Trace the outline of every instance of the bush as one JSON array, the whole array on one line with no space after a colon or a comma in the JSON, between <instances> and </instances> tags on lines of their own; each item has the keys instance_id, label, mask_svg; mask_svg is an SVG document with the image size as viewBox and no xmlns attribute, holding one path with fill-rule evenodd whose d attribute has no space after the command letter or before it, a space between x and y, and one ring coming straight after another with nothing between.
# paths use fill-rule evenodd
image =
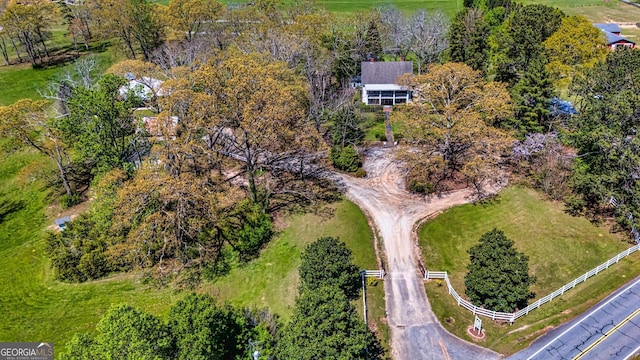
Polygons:
<instances>
[{"instance_id":1,"label":"bush","mask_svg":"<svg viewBox=\"0 0 640 360\"><path fill-rule=\"evenodd\" d=\"M411 192L413 192L421 194L430 194L435 192L435 188L434 184L430 182L426 183L421 182L417 180L411 180L408 187Z\"/></svg>"},{"instance_id":2,"label":"bush","mask_svg":"<svg viewBox=\"0 0 640 360\"><path fill-rule=\"evenodd\" d=\"M354 176L358 178L363 178L367 176L366 172L363 168L359 168L355 173Z\"/></svg>"},{"instance_id":3,"label":"bush","mask_svg":"<svg viewBox=\"0 0 640 360\"><path fill-rule=\"evenodd\" d=\"M358 170L362 166L362 162L359 155L355 149L351 146L347 146L341 149L337 147L332 148L331 153L331 159L334 166L338 169L344 171L350 172L354 172Z\"/></svg>"},{"instance_id":4,"label":"bush","mask_svg":"<svg viewBox=\"0 0 640 360\"><path fill-rule=\"evenodd\" d=\"M71 207L79 203L81 199L79 194L75 193L70 196L67 194L64 195L61 200L61 205L63 209L66 209Z\"/></svg>"}]
</instances>

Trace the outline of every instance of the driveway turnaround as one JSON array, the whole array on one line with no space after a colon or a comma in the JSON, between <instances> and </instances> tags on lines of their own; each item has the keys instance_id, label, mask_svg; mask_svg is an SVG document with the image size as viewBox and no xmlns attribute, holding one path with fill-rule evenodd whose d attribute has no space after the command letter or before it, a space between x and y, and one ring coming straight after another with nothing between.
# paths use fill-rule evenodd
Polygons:
<instances>
[{"instance_id":1,"label":"driveway turnaround","mask_svg":"<svg viewBox=\"0 0 640 360\"><path fill-rule=\"evenodd\" d=\"M386 259L385 269L387 273L384 281L387 318L391 334L391 357L397 360L421 360L454 359L467 360L498 359L500 355L490 350L482 348L453 336L442 327L433 313L426 296L422 276L418 270L418 249L414 236L414 226L420 220L441 210L470 201L470 191L458 191L425 200L408 193L404 188L404 180L401 171L393 161L393 155L390 149L372 149L368 154L365 162L366 178L360 179L347 176L341 177L347 188L347 197L358 205L372 219L381 238Z\"/></svg>"},{"instance_id":2,"label":"driveway turnaround","mask_svg":"<svg viewBox=\"0 0 640 360\"><path fill-rule=\"evenodd\" d=\"M508 358L514 360L571 359L580 360L618 359L622 360L629 359L640 352L640 276L611 295L596 305L592 309L575 319L551 331L536 341L528 348Z\"/></svg>"}]
</instances>

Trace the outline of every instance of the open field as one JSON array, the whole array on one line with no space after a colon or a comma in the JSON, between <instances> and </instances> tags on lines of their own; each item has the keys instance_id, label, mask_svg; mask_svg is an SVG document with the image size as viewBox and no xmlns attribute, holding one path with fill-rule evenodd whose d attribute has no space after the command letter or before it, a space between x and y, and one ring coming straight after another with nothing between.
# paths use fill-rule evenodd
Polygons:
<instances>
[{"instance_id":1,"label":"open field","mask_svg":"<svg viewBox=\"0 0 640 360\"><path fill-rule=\"evenodd\" d=\"M8 105L22 98L41 99L38 90L43 90L49 82L53 80L60 74L73 69L73 63L70 63L38 69L33 69L31 64L25 63L9 66L0 66L0 106L4 105ZM89 56L94 56L100 65L99 71L102 72L117 60L119 57L115 55L109 50Z\"/></svg>"},{"instance_id":2,"label":"open field","mask_svg":"<svg viewBox=\"0 0 640 360\"><path fill-rule=\"evenodd\" d=\"M493 202L480 205L465 205L452 209L423 225L420 231L420 238L425 264L430 270L447 270L454 286L460 294L464 294L464 277L469 259L467 250L476 243L482 234L494 228L503 230L506 236L515 241L515 248L529 256L530 272L537 277L537 283L531 287L539 299L630 246L621 236L609 234L605 228L596 226L583 218L576 218L564 213L563 204L545 201L534 190L513 187L506 190ZM637 261L637 254L633 254L630 259L623 261L550 303L517 320L513 326L494 323L487 319L482 320L487 331L487 339L481 344L502 353L512 353L524 347L547 326L554 326L578 314L640 272L640 265ZM431 281L425 286L433 308L445 327L459 336L471 340L465 333L465 328L473 323L473 315L457 305L447 293L446 288L441 281Z\"/></svg>"},{"instance_id":3,"label":"open field","mask_svg":"<svg viewBox=\"0 0 640 360\"><path fill-rule=\"evenodd\" d=\"M23 171L28 167L42 167L47 162L39 155L26 150L9 154L3 152L0 163L0 270L0 310L4 314L0 331L0 341L53 341L56 345L56 353L60 355L66 343L76 331L91 332L102 315L114 303L127 303L163 316L171 305L184 296L184 292L168 287L160 288L144 282L141 273L117 274L101 280L80 284L66 284L54 280L45 254L44 229L52 223L52 217L47 217L48 189ZM363 215L355 205L344 200L330 206L333 212L324 211L322 216L312 214L296 215L286 220L288 226L269 245L260 258L232 272L229 276L214 283L206 283L197 291L207 291L221 300L241 305L269 306L272 311L281 312L286 319L290 315L297 288L297 267L302 247L320 236L333 235L342 238L354 252L358 266L376 268L371 234ZM373 309L383 309L375 314L370 311L370 318L384 316L384 298L379 286L371 289L369 300ZM356 302L357 307L361 309L361 302Z\"/></svg>"}]
</instances>

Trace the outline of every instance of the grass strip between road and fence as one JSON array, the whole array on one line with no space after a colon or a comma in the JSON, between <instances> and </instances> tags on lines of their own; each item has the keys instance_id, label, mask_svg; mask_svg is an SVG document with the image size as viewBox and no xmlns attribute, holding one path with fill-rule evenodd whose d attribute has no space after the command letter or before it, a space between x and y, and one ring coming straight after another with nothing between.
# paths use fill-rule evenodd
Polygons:
<instances>
[{"instance_id":1,"label":"grass strip between road and fence","mask_svg":"<svg viewBox=\"0 0 640 360\"><path fill-rule=\"evenodd\" d=\"M424 275L424 280L437 279L444 279L447 285L449 294L453 296L458 305L470 311L475 315L479 315L491 318L493 320L505 320L512 323L517 319L540 307L542 305L549 302L573 288L578 284L584 282L589 278L594 276L633 253L640 250L640 243L618 254L607 261L592 269L548 295L534 302L523 309L513 313L499 312L481 308L462 298L452 286L446 271L426 271Z\"/></svg>"}]
</instances>

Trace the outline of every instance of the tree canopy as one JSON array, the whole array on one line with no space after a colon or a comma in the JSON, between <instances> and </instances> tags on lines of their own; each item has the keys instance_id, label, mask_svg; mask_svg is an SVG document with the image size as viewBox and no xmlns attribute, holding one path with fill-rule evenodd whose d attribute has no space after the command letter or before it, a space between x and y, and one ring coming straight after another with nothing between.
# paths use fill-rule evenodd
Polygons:
<instances>
[{"instance_id":1,"label":"tree canopy","mask_svg":"<svg viewBox=\"0 0 640 360\"><path fill-rule=\"evenodd\" d=\"M414 76L406 76L400 81L413 91L413 101L392 114L392 118L402 123L406 139L417 147L403 153L403 157L410 168L410 180L426 184L435 189L446 188L447 182L463 176L467 182L480 189L483 183L500 175L497 169L500 156L510 144L510 135L493 125L499 125L512 115L511 100L504 84L494 82L488 83L482 78L481 73L464 64L454 63L431 66L426 74Z\"/></svg>"},{"instance_id":2,"label":"tree canopy","mask_svg":"<svg viewBox=\"0 0 640 360\"><path fill-rule=\"evenodd\" d=\"M360 269L353 262L353 258L351 250L347 248L344 242L332 237L323 237L308 245L305 249L301 256L301 264L299 268L301 283L300 292L313 291L323 286L334 286L338 288L350 299L358 298L360 286Z\"/></svg>"},{"instance_id":3,"label":"tree canopy","mask_svg":"<svg viewBox=\"0 0 640 360\"><path fill-rule=\"evenodd\" d=\"M525 307L532 294L528 287L535 282L535 277L529 275L528 257L513 248L514 242L506 237L501 230L494 229L482 235L478 244L469 249L470 261L465 279L466 293L472 303L495 311L512 312L516 309Z\"/></svg>"},{"instance_id":4,"label":"tree canopy","mask_svg":"<svg viewBox=\"0 0 640 360\"><path fill-rule=\"evenodd\" d=\"M263 345L262 355L269 356L274 346L278 320L263 312L259 313L254 310L236 308L229 305L217 305L215 299L205 294L189 294L182 300L172 305L169 311L167 323L156 316L126 304L112 306L96 326L96 334L77 333L67 345L67 351L60 357L65 360L149 359L158 360L181 359L245 359L250 353L249 340L260 341Z\"/></svg>"},{"instance_id":5,"label":"tree canopy","mask_svg":"<svg viewBox=\"0 0 640 360\"><path fill-rule=\"evenodd\" d=\"M608 212L607 207L610 197L615 197L621 205L614 209L619 223L626 226L630 225L627 215L631 212L637 219L640 202L637 195L640 190L638 183L638 169L640 169L640 141L637 136L637 132L640 116L640 89L638 85L640 78L640 52L623 49L609 53L605 61L586 71L585 76L574 79L570 90L582 99L578 104L579 113L571 119L571 140L578 152L575 162L572 178L572 185L578 196L569 205L579 212L588 209L595 213Z\"/></svg>"},{"instance_id":6,"label":"tree canopy","mask_svg":"<svg viewBox=\"0 0 640 360\"><path fill-rule=\"evenodd\" d=\"M345 359L379 359L382 353L382 349L374 336L360 319L353 306L343 292L335 286L322 286L310 291L303 291L296 300L296 305L292 318L283 331L283 335L278 343L277 352L279 359Z\"/></svg>"}]
</instances>

